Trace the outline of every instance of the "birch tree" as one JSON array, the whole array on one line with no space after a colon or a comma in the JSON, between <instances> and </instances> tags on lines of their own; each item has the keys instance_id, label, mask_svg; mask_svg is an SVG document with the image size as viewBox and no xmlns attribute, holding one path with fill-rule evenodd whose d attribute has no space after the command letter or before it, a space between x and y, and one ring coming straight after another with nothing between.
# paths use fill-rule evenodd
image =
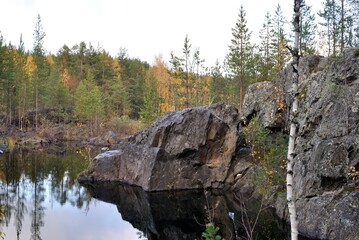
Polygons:
<instances>
[{"instance_id":1,"label":"birch tree","mask_svg":"<svg viewBox=\"0 0 359 240\"><path fill-rule=\"evenodd\" d=\"M289 213L291 228L291 240L298 240L298 222L296 209L295 204L295 195L293 189L294 182L293 179L293 173L294 157L295 153L294 151L296 135L297 130L296 117L298 113L298 82L299 76L298 72L299 58L299 50L300 28L300 12L301 0L294 0L294 17L293 21L294 31L294 48L292 49L289 48L292 54L293 62L292 60L293 72L293 86L292 93L294 98L291 109L289 141L288 145L287 162L287 201Z\"/></svg>"}]
</instances>

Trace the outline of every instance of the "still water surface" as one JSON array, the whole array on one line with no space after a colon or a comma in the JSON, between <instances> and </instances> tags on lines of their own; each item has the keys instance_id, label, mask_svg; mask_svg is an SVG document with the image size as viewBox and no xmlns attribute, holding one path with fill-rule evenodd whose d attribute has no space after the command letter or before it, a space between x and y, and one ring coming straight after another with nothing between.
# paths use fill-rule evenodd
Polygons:
<instances>
[{"instance_id":1,"label":"still water surface","mask_svg":"<svg viewBox=\"0 0 359 240\"><path fill-rule=\"evenodd\" d=\"M0 230L5 234L4 239L39 240L52 240L75 239L79 240L120 239L132 240L137 239L200 239L205 227L205 223L209 218L215 221L221 230L221 235L228 239L245 239L246 233L243 223L244 218L243 205L237 197L229 194L223 195L214 192L190 191L147 193L135 187L108 184L81 186L76 182L76 177L87 165L89 160L99 152L85 148L79 148L59 154L52 154L41 152L14 151L0 156L0 204L4 207L5 211L0 224ZM273 213L268 209L263 209L253 234L259 239L288 239L288 228L275 218ZM257 202L245 205L248 221L253 222L260 207Z\"/></svg>"},{"instance_id":2,"label":"still water surface","mask_svg":"<svg viewBox=\"0 0 359 240\"><path fill-rule=\"evenodd\" d=\"M15 151L0 156L0 205L4 206L5 212L0 227L1 231L5 234L3 239L44 239L60 240L67 239L89 240L109 239L138 239L139 230L133 228L129 222L122 220L116 206L91 197L86 189L78 184L75 180L77 174L87 166L89 158L97 153L92 149L81 148L60 154L34 153L22 151Z\"/></svg>"}]
</instances>

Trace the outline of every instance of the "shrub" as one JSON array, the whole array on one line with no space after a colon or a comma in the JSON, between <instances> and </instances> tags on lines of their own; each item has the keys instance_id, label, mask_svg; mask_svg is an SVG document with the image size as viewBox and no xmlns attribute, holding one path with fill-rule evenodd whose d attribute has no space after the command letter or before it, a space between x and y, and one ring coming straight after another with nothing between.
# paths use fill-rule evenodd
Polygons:
<instances>
[{"instance_id":1,"label":"shrub","mask_svg":"<svg viewBox=\"0 0 359 240\"><path fill-rule=\"evenodd\" d=\"M128 116L124 115L126 116L116 117L112 117L107 123L107 127L113 131L116 132L120 133L124 135L130 135L135 133L143 129L145 125L139 121L137 121L130 119Z\"/></svg>"},{"instance_id":2,"label":"shrub","mask_svg":"<svg viewBox=\"0 0 359 240\"><path fill-rule=\"evenodd\" d=\"M276 186L278 185L284 188L285 186L285 175L286 163L287 145L288 139L283 133L279 132L272 132L268 129L264 128L259 121L258 118L254 117L243 131L245 136L246 142L251 151L252 156L258 164L259 164L263 167L263 171L260 172L256 180L259 190L262 188L268 190L268 185L272 186Z\"/></svg>"},{"instance_id":3,"label":"shrub","mask_svg":"<svg viewBox=\"0 0 359 240\"><path fill-rule=\"evenodd\" d=\"M206 230L202 234L203 239L208 240L221 240L222 238L218 235L217 234L219 231L219 227L217 227L213 224L215 223L209 223L207 224L206 225Z\"/></svg>"}]
</instances>

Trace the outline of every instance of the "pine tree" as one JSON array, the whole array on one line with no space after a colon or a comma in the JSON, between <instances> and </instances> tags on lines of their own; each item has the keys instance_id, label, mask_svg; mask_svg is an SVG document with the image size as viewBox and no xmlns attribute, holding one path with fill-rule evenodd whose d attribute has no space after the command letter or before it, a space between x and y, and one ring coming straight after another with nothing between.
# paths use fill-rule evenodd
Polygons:
<instances>
[{"instance_id":1,"label":"pine tree","mask_svg":"<svg viewBox=\"0 0 359 240\"><path fill-rule=\"evenodd\" d=\"M359 18L357 17L359 10L359 0L346 0L348 1L341 0L341 31L344 35L345 36L341 36L341 41L343 42L343 46L340 47L358 47L359 45Z\"/></svg>"},{"instance_id":2,"label":"pine tree","mask_svg":"<svg viewBox=\"0 0 359 240\"><path fill-rule=\"evenodd\" d=\"M172 84L173 82L171 78L170 71L168 68L161 55L156 57L155 58L155 63L153 67L152 68L153 73L156 79L157 88L157 92L161 100L160 103L160 110L159 108L160 114L161 114L172 111L174 110L174 106L172 105L173 93L171 93Z\"/></svg>"},{"instance_id":3,"label":"pine tree","mask_svg":"<svg viewBox=\"0 0 359 240\"><path fill-rule=\"evenodd\" d=\"M114 74L111 80L107 82L109 90L107 94L107 98L104 99L105 103L105 106L107 106L107 116L114 116L118 117L119 116L128 115L129 113L129 107L128 92L127 92L122 80L121 75L121 68L118 59L114 59L112 63L112 68L114 72Z\"/></svg>"},{"instance_id":4,"label":"pine tree","mask_svg":"<svg viewBox=\"0 0 359 240\"><path fill-rule=\"evenodd\" d=\"M17 51L16 59L17 71L16 69L18 81L17 92L18 114L18 126L22 131L25 124L25 114L28 110L28 101L30 97L29 94L29 78L27 74L26 73L26 67L27 55L29 55L25 52L24 43L22 39L22 35L21 34L19 45Z\"/></svg>"},{"instance_id":5,"label":"pine tree","mask_svg":"<svg viewBox=\"0 0 359 240\"><path fill-rule=\"evenodd\" d=\"M286 23L287 25L287 21L284 16L280 5L278 4L274 13L272 20L273 33L271 41L271 47L274 59L275 59L274 70L274 74L275 74L282 70L285 65L285 63L289 61L290 59L290 54L287 48L288 43L287 34L285 28Z\"/></svg>"},{"instance_id":6,"label":"pine tree","mask_svg":"<svg viewBox=\"0 0 359 240\"><path fill-rule=\"evenodd\" d=\"M193 56L193 71L195 95L195 104L193 105L197 106L204 103L203 101L204 91L204 87L205 87L203 83L205 82L201 80L200 70L202 65L202 64L205 60L200 58L200 52L198 48L196 49L195 50ZM201 99L198 98L201 97Z\"/></svg>"},{"instance_id":7,"label":"pine tree","mask_svg":"<svg viewBox=\"0 0 359 240\"><path fill-rule=\"evenodd\" d=\"M152 68L147 72L146 76L144 97L144 103L142 108L140 112L141 120L146 123L152 123L158 116L159 118L160 110L160 97L158 96L157 89L157 85L155 75Z\"/></svg>"},{"instance_id":8,"label":"pine tree","mask_svg":"<svg viewBox=\"0 0 359 240\"><path fill-rule=\"evenodd\" d=\"M223 72L222 67L217 59L215 64L216 65L211 68L211 75L210 94L210 102L215 102L213 103L220 102L226 102L226 96L228 95L228 91L226 90L226 86L228 86L223 75Z\"/></svg>"},{"instance_id":9,"label":"pine tree","mask_svg":"<svg viewBox=\"0 0 359 240\"><path fill-rule=\"evenodd\" d=\"M349 29L348 42L350 42L350 46L357 47L359 47L359 19L357 16L357 15L359 11L359 0L349 0L350 18L351 23L349 27L347 28Z\"/></svg>"},{"instance_id":10,"label":"pine tree","mask_svg":"<svg viewBox=\"0 0 359 240\"><path fill-rule=\"evenodd\" d=\"M95 83L93 74L89 71L86 79L82 80L79 84L75 92L75 97L76 101L74 110L76 115L85 120L89 122L91 133L96 132L97 128L99 127L100 123L103 118L105 113L104 106L102 99L102 94L100 89Z\"/></svg>"},{"instance_id":11,"label":"pine tree","mask_svg":"<svg viewBox=\"0 0 359 240\"><path fill-rule=\"evenodd\" d=\"M339 39L339 34L341 24L340 23L340 13L341 11L339 6L336 0L324 0L326 1L322 3L323 5L323 10L318 13L319 17L321 17L323 21L318 23L325 28L326 36L327 38L328 56L332 56L331 55L335 57L337 55L337 51Z\"/></svg>"},{"instance_id":12,"label":"pine tree","mask_svg":"<svg viewBox=\"0 0 359 240\"><path fill-rule=\"evenodd\" d=\"M121 70L121 78L124 84L125 88L128 93L129 113L130 118L138 119L140 116L140 111L144 104L143 99L144 85L146 73L149 68L149 64L138 59L133 59L127 57L118 60L120 64Z\"/></svg>"},{"instance_id":13,"label":"pine tree","mask_svg":"<svg viewBox=\"0 0 359 240\"><path fill-rule=\"evenodd\" d=\"M273 67L275 63L273 50L271 45L271 41L273 38L273 24L271 15L268 11L265 16L263 25L259 33L260 33L260 37L261 41L259 46L258 47L259 54L258 63L258 73L259 71L258 81L267 81L272 80L274 76L274 72Z\"/></svg>"},{"instance_id":14,"label":"pine tree","mask_svg":"<svg viewBox=\"0 0 359 240\"><path fill-rule=\"evenodd\" d=\"M239 91L239 111L242 108L245 88L249 81L250 62L252 57L252 53L253 47L250 42L251 34L247 26L246 13L242 5L239 12L237 21L234 28L232 28L232 38L231 43L229 47L229 52L226 58L227 63L232 76L238 81Z\"/></svg>"},{"instance_id":15,"label":"pine tree","mask_svg":"<svg viewBox=\"0 0 359 240\"><path fill-rule=\"evenodd\" d=\"M86 57L88 53L88 51L86 43L82 41L79 45L75 45L73 48L75 55L77 59L77 71L78 73L77 78L79 79L83 79L85 75L86 70L85 72Z\"/></svg>"},{"instance_id":16,"label":"pine tree","mask_svg":"<svg viewBox=\"0 0 359 240\"><path fill-rule=\"evenodd\" d=\"M182 87L181 87L183 80L182 78L183 74L182 60L178 57L172 52L171 51L170 62L171 70L170 72L171 76L170 80L171 82L169 91L172 99L171 100L171 105L173 106L173 110L181 109L181 108L185 107L185 99L185 95Z\"/></svg>"},{"instance_id":17,"label":"pine tree","mask_svg":"<svg viewBox=\"0 0 359 240\"><path fill-rule=\"evenodd\" d=\"M315 50L314 42L315 36L316 23L315 22L315 16L311 11L312 7L307 5L304 0L302 0L301 3L301 15L300 24L301 28L300 33L301 34L300 39L300 53L301 55L310 54L314 54Z\"/></svg>"},{"instance_id":18,"label":"pine tree","mask_svg":"<svg viewBox=\"0 0 359 240\"><path fill-rule=\"evenodd\" d=\"M78 82L78 79L80 79L79 69L78 69L76 60L77 60L73 49L70 49L67 45L63 45L63 47L61 47L57 53L55 60L57 64L57 68L61 77L63 84L70 90L74 90Z\"/></svg>"},{"instance_id":19,"label":"pine tree","mask_svg":"<svg viewBox=\"0 0 359 240\"><path fill-rule=\"evenodd\" d=\"M63 83L62 81L61 74L56 64L51 64L50 69L50 73L48 77L48 82L47 86L44 90L44 106L47 107L51 108L52 107L56 107L60 109L63 108L67 108L71 106L71 98L69 90Z\"/></svg>"},{"instance_id":20,"label":"pine tree","mask_svg":"<svg viewBox=\"0 0 359 240\"><path fill-rule=\"evenodd\" d=\"M43 29L40 15L38 15L36 24L34 32L34 38L33 53L32 53L34 61L36 65L36 70L34 74L35 102L35 129L38 130L38 113L41 103L41 99L43 92L45 82L49 74L49 68L47 60L45 56L46 53L44 47L43 48L44 39L46 35Z\"/></svg>"},{"instance_id":21,"label":"pine tree","mask_svg":"<svg viewBox=\"0 0 359 240\"><path fill-rule=\"evenodd\" d=\"M2 96L3 98L2 102L5 103L5 109L7 116L7 124L11 124L14 117L15 109L15 105L14 100L15 102L16 86L17 86L16 81L17 80L16 75L16 71L15 54L16 50L14 46L10 42L10 44L4 46L2 50L2 73L0 77L1 81L1 88L3 92Z\"/></svg>"},{"instance_id":22,"label":"pine tree","mask_svg":"<svg viewBox=\"0 0 359 240\"><path fill-rule=\"evenodd\" d=\"M184 41L183 50L182 48L183 54L183 59L182 59L184 67L184 71L185 87L185 106L187 109L190 105L190 64L191 66L190 60L191 46L190 41L188 37L188 35L187 34Z\"/></svg>"}]
</instances>

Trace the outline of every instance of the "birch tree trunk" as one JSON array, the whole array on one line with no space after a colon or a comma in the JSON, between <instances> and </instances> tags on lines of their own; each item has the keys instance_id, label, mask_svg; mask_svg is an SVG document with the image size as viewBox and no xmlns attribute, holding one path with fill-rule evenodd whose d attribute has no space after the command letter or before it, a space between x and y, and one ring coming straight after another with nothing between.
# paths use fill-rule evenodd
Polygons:
<instances>
[{"instance_id":1,"label":"birch tree trunk","mask_svg":"<svg viewBox=\"0 0 359 240\"><path fill-rule=\"evenodd\" d=\"M294 13L295 13L293 21L294 31L295 32L294 47L291 51L293 60L292 62L293 72L293 95L294 99L291 107L290 128L288 148L287 159L287 201L289 213L291 229L291 240L298 240L298 222L296 209L295 204L295 195L293 189L294 184L293 179L293 169L295 152L294 151L295 143L297 128L297 123L296 119L298 111L298 80L299 76L298 72L299 56L299 50L300 28L300 8L301 0L294 0Z\"/></svg>"}]
</instances>

